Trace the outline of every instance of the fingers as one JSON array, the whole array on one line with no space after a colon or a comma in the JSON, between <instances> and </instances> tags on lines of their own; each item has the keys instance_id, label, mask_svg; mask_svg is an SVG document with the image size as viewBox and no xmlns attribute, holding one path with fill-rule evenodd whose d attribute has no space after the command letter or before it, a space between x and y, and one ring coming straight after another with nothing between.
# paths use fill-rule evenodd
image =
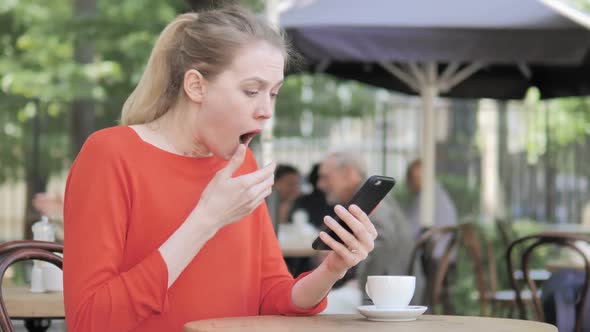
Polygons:
<instances>
[{"instance_id":1,"label":"fingers","mask_svg":"<svg viewBox=\"0 0 590 332\"><path fill-rule=\"evenodd\" d=\"M374 249L374 241L377 235L377 233L368 216L357 206L351 206L350 208L354 215L339 205L335 207L336 213L350 229L350 231L347 230L334 219L331 217L326 217L324 220L325 224L342 240L343 246L347 248L348 251L352 250L361 256L366 257L366 255Z\"/></svg>"},{"instance_id":2,"label":"fingers","mask_svg":"<svg viewBox=\"0 0 590 332\"><path fill-rule=\"evenodd\" d=\"M354 235L341 226L335 219L330 216L324 217L324 222L343 242L346 246L350 248L354 248L358 247L357 242L358 242Z\"/></svg>"},{"instance_id":3,"label":"fingers","mask_svg":"<svg viewBox=\"0 0 590 332\"><path fill-rule=\"evenodd\" d=\"M222 174L227 177L232 177L232 176L236 170L237 171L242 164L245 158L246 152L246 148L244 144L240 144L234 153L232 157L224 169L222 169Z\"/></svg>"},{"instance_id":4,"label":"fingers","mask_svg":"<svg viewBox=\"0 0 590 332\"><path fill-rule=\"evenodd\" d=\"M369 233L364 224L360 222L360 221L341 205L337 205L334 209L336 213L346 224L351 230L355 237L360 241L366 244L373 242L373 238ZM354 243L349 244L353 245Z\"/></svg>"},{"instance_id":5,"label":"fingers","mask_svg":"<svg viewBox=\"0 0 590 332\"><path fill-rule=\"evenodd\" d=\"M274 179L275 178L271 177L266 180L253 186L249 189L248 194L252 199L253 204L254 202L254 208L258 206L267 196L271 194L272 190L272 186L274 183Z\"/></svg>"},{"instance_id":6,"label":"fingers","mask_svg":"<svg viewBox=\"0 0 590 332\"><path fill-rule=\"evenodd\" d=\"M254 210L260 206L267 196L269 196L271 192L270 188L269 190L261 192L259 196L253 201L252 206L252 210Z\"/></svg>"},{"instance_id":7,"label":"fingers","mask_svg":"<svg viewBox=\"0 0 590 332\"><path fill-rule=\"evenodd\" d=\"M349 211L360 221L372 237L373 239L377 239L378 233L375 227L366 213L356 205L355 206L354 204L349 207Z\"/></svg>"},{"instance_id":8,"label":"fingers","mask_svg":"<svg viewBox=\"0 0 590 332\"><path fill-rule=\"evenodd\" d=\"M351 266L355 265L359 259L364 259L366 257L356 257L357 253L352 253L348 247L337 241L328 234L322 231L319 235L323 242L335 252L339 256L346 261L347 264Z\"/></svg>"},{"instance_id":9,"label":"fingers","mask_svg":"<svg viewBox=\"0 0 590 332\"><path fill-rule=\"evenodd\" d=\"M243 184L248 187L264 182L270 178L274 179L274 172L277 165L273 162L262 168L248 174L243 175L239 177L240 181L243 181Z\"/></svg>"}]
</instances>

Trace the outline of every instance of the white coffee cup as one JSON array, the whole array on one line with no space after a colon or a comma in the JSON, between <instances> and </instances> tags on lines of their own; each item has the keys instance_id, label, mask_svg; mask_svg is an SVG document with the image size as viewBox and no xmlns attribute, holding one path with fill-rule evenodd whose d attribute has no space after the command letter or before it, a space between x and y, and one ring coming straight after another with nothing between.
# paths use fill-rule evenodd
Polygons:
<instances>
[{"instance_id":1,"label":"white coffee cup","mask_svg":"<svg viewBox=\"0 0 590 332\"><path fill-rule=\"evenodd\" d=\"M416 280L415 276L368 276L367 282L365 286L365 290L368 296L371 298L377 309L402 309L408 306L414 294L415 290Z\"/></svg>"}]
</instances>

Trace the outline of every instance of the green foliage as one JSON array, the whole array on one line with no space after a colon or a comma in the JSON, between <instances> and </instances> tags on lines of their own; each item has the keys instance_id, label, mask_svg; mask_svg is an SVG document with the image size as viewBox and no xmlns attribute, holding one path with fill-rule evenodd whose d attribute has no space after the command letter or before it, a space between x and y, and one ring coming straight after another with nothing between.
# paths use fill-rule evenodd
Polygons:
<instances>
[{"instance_id":1,"label":"green foliage","mask_svg":"<svg viewBox=\"0 0 590 332\"><path fill-rule=\"evenodd\" d=\"M74 100L83 98L94 103L98 129L116 124L123 103L138 81L157 36L166 24L178 14L189 9L186 0L159 1L155 0L136 0L132 1L96 0L96 12L92 15L81 17L75 16L73 0L38 1L34 0L5 0L0 2L0 47L3 52L0 63L0 182L7 178L20 178L18 171L22 165L31 165L29 158L32 154L34 119L40 120L39 126L42 175L60 171L69 164L70 103ZM299 125L304 109L313 112L314 116L325 117L358 116L374 109L374 89L352 82L336 83L335 79L325 76L294 75L286 81L277 104L276 130L277 136L296 136L301 134ZM93 60L88 64L77 64L76 59L76 45L79 40L91 41ZM264 2L257 0L239 2L259 12L264 9ZM315 122L313 135L321 135L325 128ZM313 96L302 100L302 89L312 92ZM216 2L202 2L207 7Z\"/></svg>"},{"instance_id":2,"label":"green foliage","mask_svg":"<svg viewBox=\"0 0 590 332\"><path fill-rule=\"evenodd\" d=\"M527 122L530 127L527 142L528 161L535 164L541 157L547 153L549 140L553 150L562 148L584 142L590 134L590 97L577 97L563 98L546 101L540 101L540 92L536 89L531 89L525 99L525 103L527 110ZM554 160L555 167L559 167L559 160Z\"/></svg>"},{"instance_id":3,"label":"green foliage","mask_svg":"<svg viewBox=\"0 0 590 332\"><path fill-rule=\"evenodd\" d=\"M27 156L31 155L34 119L40 116L42 174L60 171L68 162L68 141L70 105L72 100L82 98L91 100L96 106L97 128L114 125L124 101L138 80L157 36L163 28L175 15L188 9L184 0L159 1L153 0L116 1L112 0L96 0L96 13L87 17L75 17L73 0L37 1L33 0L10 1L0 2L0 48L4 51L0 61L0 159L0 180L22 176L16 171L23 165L27 165ZM77 40L92 40L94 51L93 61L89 64L81 65L74 60Z\"/></svg>"},{"instance_id":4,"label":"green foliage","mask_svg":"<svg viewBox=\"0 0 590 332\"><path fill-rule=\"evenodd\" d=\"M590 134L590 98L586 97L577 97L573 98L564 98L550 102L549 106L550 118L550 129L556 144L559 146L564 146L582 141L586 136Z\"/></svg>"},{"instance_id":5,"label":"green foliage","mask_svg":"<svg viewBox=\"0 0 590 332\"><path fill-rule=\"evenodd\" d=\"M467 177L449 174L442 174L438 176L438 178L441 184L449 194L450 198L454 203L457 210L457 214L459 218L463 216L476 215L479 213L480 203L480 190L479 186L470 187L468 183Z\"/></svg>"},{"instance_id":6,"label":"green foliage","mask_svg":"<svg viewBox=\"0 0 590 332\"><path fill-rule=\"evenodd\" d=\"M590 11L590 1L588 0L564 0L568 3L578 8L583 10Z\"/></svg>"},{"instance_id":7,"label":"green foliage","mask_svg":"<svg viewBox=\"0 0 590 332\"><path fill-rule=\"evenodd\" d=\"M317 74L312 75L304 74L288 76L280 92L280 96L277 100L275 118L275 135L280 136L301 136L300 123L303 112L308 111L313 113L314 118L325 118L332 119L346 117L358 117L369 114L375 110L375 97L376 89L353 81L339 81L327 75ZM317 127L318 123L314 122L314 130L310 135L315 136L322 136L326 134L323 127Z\"/></svg>"}]
</instances>

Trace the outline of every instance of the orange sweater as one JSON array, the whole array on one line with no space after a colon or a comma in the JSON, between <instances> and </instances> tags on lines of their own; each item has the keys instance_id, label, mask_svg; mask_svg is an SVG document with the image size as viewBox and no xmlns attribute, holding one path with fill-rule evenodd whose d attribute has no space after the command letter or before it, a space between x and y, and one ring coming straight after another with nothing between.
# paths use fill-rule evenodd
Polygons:
<instances>
[{"instance_id":1,"label":"orange sweater","mask_svg":"<svg viewBox=\"0 0 590 332\"><path fill-rule=\"evenodd\" d=\"M64 269L65 303L68 330L74 332L110 331L180 331L186 322L219 317L261 315L299 315L316 314L326 307L326 298L315 308L305 310L299 309L292 304L290 296L294 281L286 267L264 203L247 217L222 229L208 241L171 287L167 288L167 267L158 249L182 223L198 202L202 191L217 171L228 163L218 157L190 158L169 153L145 142L130 127L120 126L95 132L85 143L70 172L67 184L65 200L65 236ZM258 168L250 150L236 175L245 174Z\"/></svg>"}]
</instances>

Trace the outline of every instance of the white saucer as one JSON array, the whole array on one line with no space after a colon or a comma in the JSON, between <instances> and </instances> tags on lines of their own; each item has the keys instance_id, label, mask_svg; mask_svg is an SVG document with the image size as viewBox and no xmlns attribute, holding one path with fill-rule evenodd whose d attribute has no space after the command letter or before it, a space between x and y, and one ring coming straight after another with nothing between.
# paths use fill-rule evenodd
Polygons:
<instances>
[{"instance_id":1,"label":"white saucer","mask_svg":"<svg viewBox=\"0 0 590 332\"><path fill-rule=\"evenodd\" d=\"M427 306L409 306L403 309L378 309L373 305L365 305L357 307L357 308L361 314L368 318L368 320L377 321L411 321L416 320L417 317L421 315L427 310Z\"/></svg>"}]
</instances>

